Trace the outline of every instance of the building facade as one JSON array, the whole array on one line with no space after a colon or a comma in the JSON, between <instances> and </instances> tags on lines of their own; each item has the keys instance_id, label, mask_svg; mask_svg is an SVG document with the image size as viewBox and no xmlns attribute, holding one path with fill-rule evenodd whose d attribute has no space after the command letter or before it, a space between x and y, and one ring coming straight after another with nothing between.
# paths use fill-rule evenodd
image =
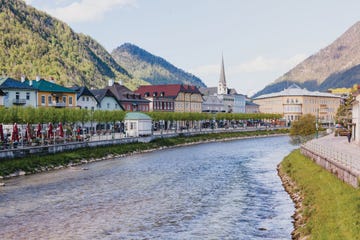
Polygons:
<instances>
[{"instance_id":1,"label":"building facade","mask_svg":"<svg viewBox=\"0 0 360 240\"><path fill-rule=\"evenodd\" d=\"M71 88L72 89L76 92L77 96L77 107L81 109L85 109L94 110L98 109L100 103L91 91L86 87L80 87L76 86Z\"/></svg>"},{"instance_id":2,"label":"building facade","mask_svg":"<svg viewBox=\"0 0 360 240\"><path fill-rule=\"evenodd\" d=\"M148 112L149 110L149 100L142 98L142 96L141 95L137 93L132 91L120 83L116 83L112 80L109 80L108 86L105 88L112 92L114 96L121 105L124 110L129 111L135 112L136 111Z\"/></svg>"},{"instance_id":3,"label":"building facade","mask_svg":"<svg viewBox=\"0 0 360 240\"><path fill-rule=\"evenodd\" d=\"M8 77L6 78L0 78L0 88L3 92L4 93L3 100L3 104L5 107L18 106L27 106L36 107L37 105L37 96L36 98L37 90L32 87L26 84L24 78L20 81Z\"/></svg>"},{"instance_id":4,"label":"building facade","mask_svg":"<svg viewBox=\"0 0 360 240\"><path fill-rule=\"evenodd\" d=\"M224 105L222 101L215 95L210 95L212 96L203 96L202 111L203 112L225 112Z\"/></svg>"},{"instance_id":5,"label":"building facade","mask_svg":"<svg viewBox=\"0 0 360 240\"><path fill-rule=\"evenodd\" d=\"M340 104L341 98L339 96L328 93L317 92L313 92L303 89L294 84L288 88L280 92L268 94L256 97L253 102L259 105L259 111L262 113L271 113L282 114L288 123L299 119L303 114L311 114L317 117L318 121L323 123L334 124L336 112Z\"/></svg>"},{"instance_id":6,"label":"building facade","mask_svg":"<svg viewBox=\"0 0 360 240\"><path fill-rule=\"evenodd\" d=\"M37 107L50 107L65 108L63 107L70 108L75 108L77 105L77 101L76 92L69 88L64 87L53 82L53 80L48 81L40 78L36 76L36 80L26 80L25 83L32 88L36 89L37 94Z\"/></svg>"},{"instance_id":7,"label":"building facade","mask_svg":"<svg viewBox=\"0 0 360 240\"><path fill-rule=\"evenodd\" d=\"M95 97L97 101L98 105L97 104L97 109L104 110L110 110L108 111L115 110L124 110L124 109L120 103L114 95L109 89L99 89L97 90L91 90L91 92Z\"/></svg>"},{"instance_id":8,"label":"building facade","mask_svg":"<svg viewBox=\"0 0 360 240\"><path fill-rule=\"evenodd\" d=\"M135 92L139 94L146 99L150 101L150 110L154 111L167 112L202 112L202 103L203 101L202 96L198 88L195 86L176 84L171 84L169 85L154 85L140 86Z\"/></svg>"}]
</instances>

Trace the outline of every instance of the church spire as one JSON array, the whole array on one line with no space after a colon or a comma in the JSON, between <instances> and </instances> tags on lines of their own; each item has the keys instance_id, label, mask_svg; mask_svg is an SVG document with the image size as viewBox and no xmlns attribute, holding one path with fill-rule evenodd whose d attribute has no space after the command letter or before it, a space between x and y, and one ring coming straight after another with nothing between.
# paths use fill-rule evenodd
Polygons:
<instances>
[{"instance_id":1,"label":"church spire","mask_svg":"<svg viewBox=\"0 0 360 240\"><path fill-rule=\"evenodd\" d=\"M227 90L225 74L224 63L224 59L222 54L222 61L221 68L220 77L218 85L218 94L227 94Z\"/></svg>"}]
</instances>

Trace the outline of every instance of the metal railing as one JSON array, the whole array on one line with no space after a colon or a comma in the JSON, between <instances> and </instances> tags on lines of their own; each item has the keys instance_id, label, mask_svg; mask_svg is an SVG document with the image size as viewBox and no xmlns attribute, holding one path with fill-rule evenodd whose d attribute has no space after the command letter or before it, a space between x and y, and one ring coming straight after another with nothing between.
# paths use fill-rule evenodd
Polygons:
<instances>
[{"instance_id":1,"label":"metal railing","mask_svg":"<svg viewBox=\"0 0 360 240\"><path fill-rule=\"evenodd\" d=\"M337 149L317 143L313 141L310 141L302 145L303 148L317 154L318 155L322 157L347 168L351 170L355 170L358 173L360 173L360 159L355 157L351 154L347 152L341 151Z\"/></svg>"}]
</instances>

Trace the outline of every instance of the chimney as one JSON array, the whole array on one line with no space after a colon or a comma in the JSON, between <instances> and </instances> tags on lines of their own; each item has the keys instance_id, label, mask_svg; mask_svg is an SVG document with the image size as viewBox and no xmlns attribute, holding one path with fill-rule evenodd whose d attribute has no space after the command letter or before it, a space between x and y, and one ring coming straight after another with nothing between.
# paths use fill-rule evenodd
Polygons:
<instances>
[{"instance_id":1,"label":"chimney","mask_svg":"<svg viewBox=\"0 0 360 240\"><path fill-rule=\"evenodd\" d=\"M50 77L50 82L53 83L54 83L54 78L52 77Z\"/></svg>"},{"instance_id":2,"label":"chimney","mask_svg":"<svg viewBox=\"0 0 360 240\"><path fill-rule=\"evenodd\" d=\"M33 80L29 80L29 86L32 86L33 82Z\"/></svg>"},{"instance_id":3,"label":"chimney","mask_svg":"<svg viewBox=\"0 0 360 240\"><path fill-rule=\"evenodd\" d=\"M37 74L36 79L37 82L40 81L40 76L38 75Z\"/></svg>"},{"instance_id":4,"label":"chimney","mask_svg":"<svg viewBox=\"0 0 360 240\"><path fill-rule=\"evenodd\" d=\"M25 81L25 76L23 75L21 75L21 82L24 83Z\"/></svg>"},{"instance_id":5,"label":"chimney","mask_svg":"<svg viewBox=\"0 0 360 240\"><path fill-rule=\"evenodd\" d=\"M114 80L113 79L109 79L108 82L108 86L113 86L114 84Z\"/></svg>"}]
</instances>

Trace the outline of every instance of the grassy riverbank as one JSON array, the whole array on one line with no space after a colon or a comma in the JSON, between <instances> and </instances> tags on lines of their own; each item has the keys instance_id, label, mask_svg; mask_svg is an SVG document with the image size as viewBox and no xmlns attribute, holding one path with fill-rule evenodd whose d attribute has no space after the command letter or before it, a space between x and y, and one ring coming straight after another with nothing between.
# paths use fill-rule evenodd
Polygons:
<instances>
[{"instance_id":1,"label":"grassy riverbank","mask_svg":"<svg viewBox=\"0 0 360 240\"><path fill-rule=\"evenodd\" d=\"M279 173L287 190L296 204L297 209L294 217L296 221L295 224L295 230L293 234L294 239L359 239L360 233L360 190L352 187L342 182L333 175L316 164L312 161L301 154L299 150L295 150L283 160L279 167Z\"/></svg>"},{"instance_id":2,"label":"grassy riverbank","mask_svg":"<svg viewBox=\"0 0 360 240\"><path fill-rule=\"evenodd\" d=\"M64 152L51 155L40 156L36 155L29 156L24 158L3 160L0 161L0 176L16 175L20 172L24 172L28 174L46 171L58 168L75 165L88 162L89 161L96 161L119 156L166 147L170 147L185 144L207 141L224 139L239 138L253 136L268 135L288 133L288 129L282 129L278 130L260 131L236 132L220 133L202 134L191 136L180 136L172 138L165 138L157 139L149 143L135 143L125 144L103 147L78 149L70 152Z\"/></svg>"}]
</instances>

